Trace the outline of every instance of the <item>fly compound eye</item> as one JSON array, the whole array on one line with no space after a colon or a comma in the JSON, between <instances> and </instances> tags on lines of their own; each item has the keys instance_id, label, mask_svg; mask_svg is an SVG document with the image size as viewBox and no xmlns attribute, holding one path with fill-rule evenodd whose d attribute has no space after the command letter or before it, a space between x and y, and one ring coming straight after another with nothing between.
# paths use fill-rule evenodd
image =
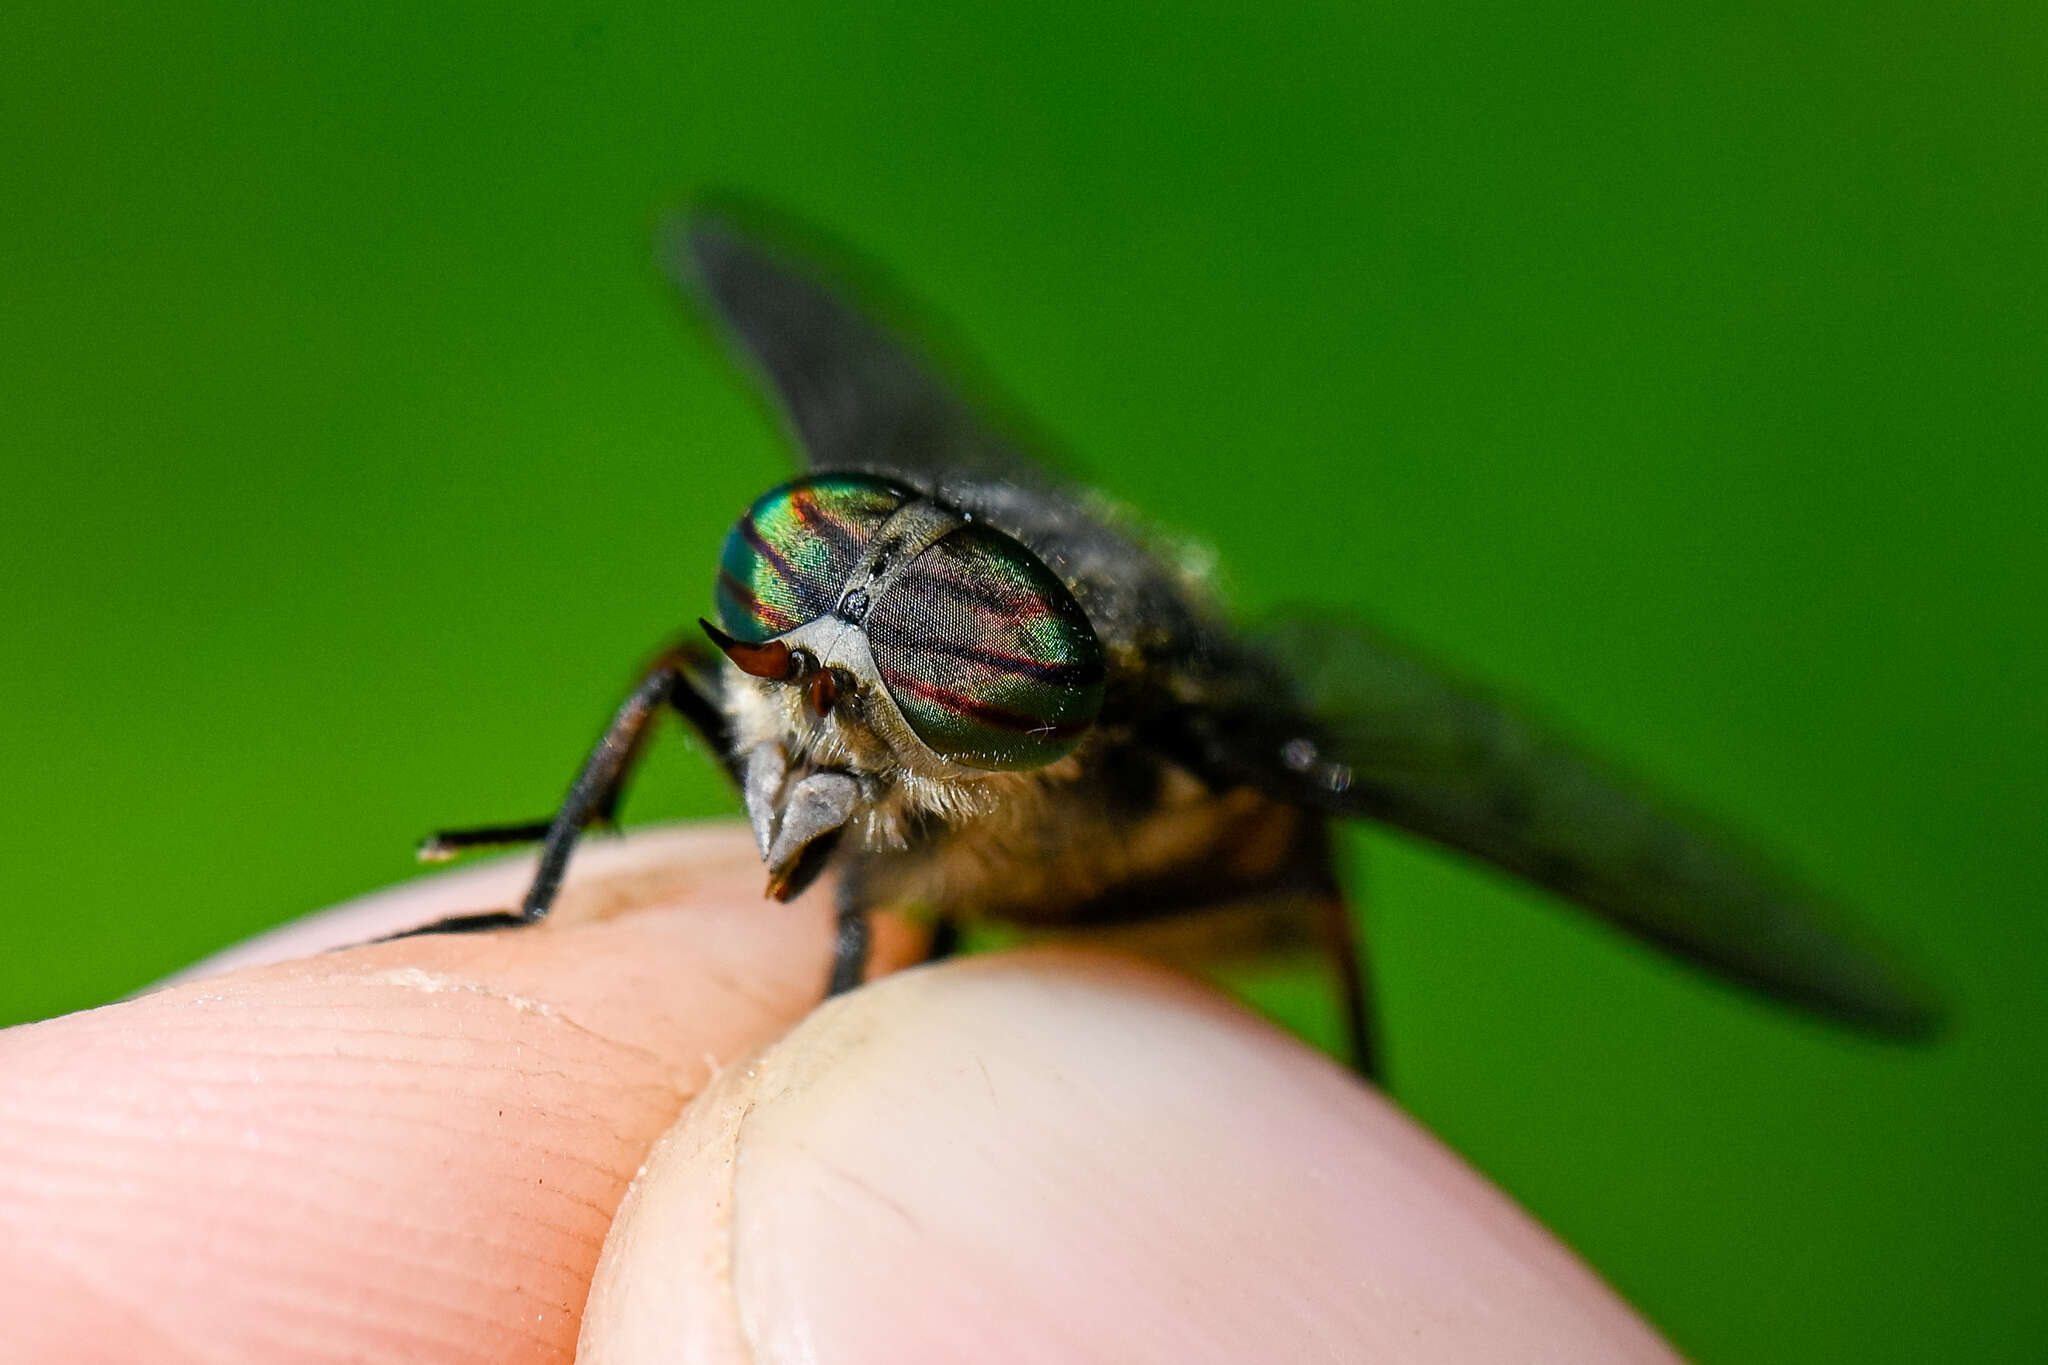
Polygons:
<instances>
[{"instance_id":1,"label":"fly compound eye","mask_svg":"<svg viewBox=\"0 0 2048 1365\"><path fill-rule=\"evenodd\" d=\"M721 551L715 598L718 619L726 632L743 643L759 643L821 617L834 608L841 588L858 563L862 549L893 511L912 495L886 480L863 475L823 475L798 480L763 493L733 527Z\"/></svg>"},{"instance_id":2,"label":"fly compound eye","mask_svg":"<svg viewBox=\"0 0 2048 1365\"><path fill-rule=\"evenodd\" d=\"M970 767L1021 771L1050 763L1071 751L1094 720L1101 705L1105 669L1102 651L1087 617L1062 583L1025 546L983 524L969 524L951 532L931 546L876 599L865 625L882 684L916 736L934 752Z\"/></svg>"}]
</instances>

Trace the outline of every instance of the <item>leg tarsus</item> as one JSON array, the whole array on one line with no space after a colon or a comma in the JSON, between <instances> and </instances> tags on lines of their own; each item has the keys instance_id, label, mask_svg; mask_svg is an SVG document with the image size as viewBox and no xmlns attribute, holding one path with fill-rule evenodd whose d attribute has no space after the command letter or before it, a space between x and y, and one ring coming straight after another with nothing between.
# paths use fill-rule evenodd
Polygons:
<instances>
[{"instance_id":1,"label":"leg tarsus","mask_svg":"<svg viewBox=\"0 0 2048 1365\"><path fill-rule=\"evenodd\" d=\"M424 925L384 936L371 941L379 943L419 936L486 932L527 925L534 922L516 911L491 911L452 916Z\"/></svg>"},{"instance_id":2,"label":"leg tarsus","mask_svg":"<svg viewBox=\"0 0 2048 1365\"><path fill-rule=\"evenodd\" d=\"M440 862L449 860L471 849L535 843L544 839L553 822L549 819L514 823L439 830L422 840L417 850L418 860L425 862Z\"/></svg>"}]
</instances>

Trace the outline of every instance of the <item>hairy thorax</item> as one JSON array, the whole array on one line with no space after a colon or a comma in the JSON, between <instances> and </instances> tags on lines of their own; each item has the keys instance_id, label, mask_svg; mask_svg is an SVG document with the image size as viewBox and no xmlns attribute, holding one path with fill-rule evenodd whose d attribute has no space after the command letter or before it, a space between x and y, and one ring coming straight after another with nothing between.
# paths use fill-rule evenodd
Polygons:
<instances>
[{"instance_id":1,"label":"hairy thorax","mask_svg":"<svg viewBox=\"0 0 2048 1365\"><path fill-rule=\"evenodd\" d=\"M1109 753L1106 746L1074 755L1072 774L1030 773L1030 789L986 811L945 825L928 824L903 846L872 850L849 870L865 900L967 920L984 919L1028 925L1127 922L1240 899L1251 889L1269 887L1292 866L1321 868L1320 843L1323 822L1244 787L1217 792L1174 765L1159 765L1141 802L1103 780L1102 767L1131 755Z\"/></svg>"}]
</instances>

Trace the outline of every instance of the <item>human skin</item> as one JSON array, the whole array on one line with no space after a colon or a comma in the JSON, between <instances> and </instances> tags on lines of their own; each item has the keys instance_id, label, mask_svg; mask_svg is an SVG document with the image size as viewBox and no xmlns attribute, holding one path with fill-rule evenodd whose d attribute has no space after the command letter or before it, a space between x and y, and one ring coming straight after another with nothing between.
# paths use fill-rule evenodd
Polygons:
<instances>
[{"instance_id":1,"label":"human skin","mask_svg":"<svg viewBox=\"0 0 2048 1365\"><path fill-rule=\"evenodd\" d=\"M830 938L829 893L785 907L761 900L759 860L744 829L712 824L593 842L579 857L555 917L534 930L363 943L381 933L517 900L529 864L515 859L426 879L295 925L204 963L165 988L115 1005L0 1032L0 1361L1406 1361L1671 1361L1670 1349L1565 1248L1381 1096L1311 1051L1194 984L1137 962L1056 949L970 959L893 975L819 1008ZM913 963L923 945L909 925L878 926L876 973Z\"/></svg>"}]
</instances>

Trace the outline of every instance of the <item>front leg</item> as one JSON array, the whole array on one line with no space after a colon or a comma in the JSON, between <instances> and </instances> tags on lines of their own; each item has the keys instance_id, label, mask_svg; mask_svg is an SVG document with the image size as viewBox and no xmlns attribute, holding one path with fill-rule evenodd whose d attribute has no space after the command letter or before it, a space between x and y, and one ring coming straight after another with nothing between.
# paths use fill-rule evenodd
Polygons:
<instances>
[{"instance_id":1,"label":"front leg","mask_svg":"<svg viewBox=\"0 0 2048 1365\"><path fill-rule=\"evenodd\" d=\"M731 770L730 745L724 716L710 692L709 673L689 647L677 647L659 657L625 699L582 766L554 816L547 821L439 833L422 846L422 856L449 856L459 848L538 837L542 843L539 865L518 910L464 915L436 922L392 937L481 931L537 922L551 910L578 840L591 823L610 820L654 722L664 708L673 708L694 727Z\"/></svg>"}]
</instances>

